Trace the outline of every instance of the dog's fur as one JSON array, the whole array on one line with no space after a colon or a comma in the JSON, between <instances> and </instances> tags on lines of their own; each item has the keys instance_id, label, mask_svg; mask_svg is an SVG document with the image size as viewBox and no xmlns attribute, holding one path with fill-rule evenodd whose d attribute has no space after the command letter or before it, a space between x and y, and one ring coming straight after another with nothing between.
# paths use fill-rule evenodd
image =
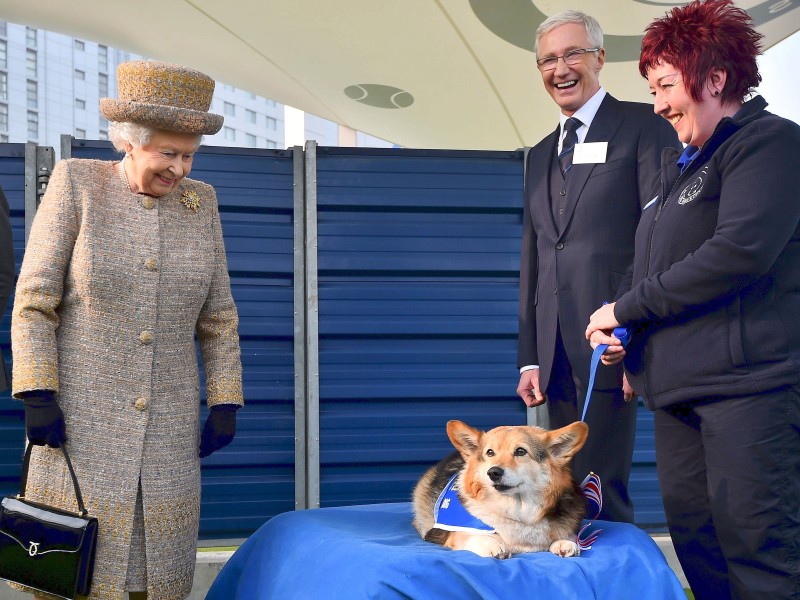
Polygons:
<instances>
[{"instance_id":1,"label":"dog's fur","mask_svg":"<svg viewBox=\"0 0 800 600\"><path fill-rule=\"evenodd\" d=\"M447 423L447 434L457 451L429 469L416 485L413 495L414 516L413 524L423 539L457 550L469 550L481 556L504 558L523 552L549 551L563 557L579 555L576 534L585 512L585 499L572 476L569 461L587 440L588 428L586 423L578 422L554 431L524 426L498 427L486 432L477 430L455 419ZM452 531L434 528L434 507L439 496L455 472L459 472L459 497L466 510L494 529L495 533L487 534Z\"/></svg>"}]
</instances>

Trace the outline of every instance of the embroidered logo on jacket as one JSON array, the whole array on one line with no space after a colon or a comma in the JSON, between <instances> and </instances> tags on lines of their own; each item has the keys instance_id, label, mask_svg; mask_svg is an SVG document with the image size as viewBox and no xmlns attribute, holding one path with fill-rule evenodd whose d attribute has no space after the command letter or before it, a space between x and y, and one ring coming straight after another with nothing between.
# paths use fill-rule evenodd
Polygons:
<instances>
[{"instance_id":1,"label":"embroidered logo on jacket","mask_svg":"<svg viewBox=\"0 0 800 600\"><path fill-rule=\"evenodd\" d=\"M683 205L695 200L701 193L708 170L708 166L705 166L698 174L682 191L678 199L678 204Z\"/></svg>"}]
</instances>

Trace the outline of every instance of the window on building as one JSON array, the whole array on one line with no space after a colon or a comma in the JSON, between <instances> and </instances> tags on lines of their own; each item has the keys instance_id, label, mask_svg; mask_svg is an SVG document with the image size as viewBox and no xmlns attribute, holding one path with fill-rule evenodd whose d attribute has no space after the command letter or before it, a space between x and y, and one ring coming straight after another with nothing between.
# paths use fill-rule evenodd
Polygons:
<instances>
[{"instance_id":1,"label":"window on building","mask_svg":"<svg viewBox=\"0 0 800 600\"><path fill-rule=\"evenodd\" d=\"M75 69L75 73L74 71L76 81L77 80L81 80L81 81L85 80L86 76L85 71L79 69Z\"/></svg>"},{"instance_id":2,"label":"window on building","mask_svg":"<svg viewBox=\"0 0 800 600\"><path fill-rule=\"evenodd\" d=\"M235 116L235 105L232 103L228 102L224 102L224 114L230 116Z\"/></svg>"},{"instance_id":3,"label":"window on building","mask_svg":"<svg viewBox=\"0 0 800 600\"><path fill-rule=\"evenodd\" d=\"M104 73L108 71L108 48L103 45L98 45L98 68L100 72Z\"/></svg>"},{"instance_id":4,"label":"window on building","mask_svg":"<svg viewBox=\"0 0 800 600\"><path fill-rule=\"evenodd\" d=\"M103 129L100 129L98 133L98 139L101 140L108 140L108 131Z\"/></svg>"},{"instance_id":5,"label":"window on building","mask_svg":"<svg viewBox=\"0 0 800 600\"><path fill-rule=\"evenodd\" d=\"M0 134L0 143L5 143L9 142L9 136L6 134Z\"/></svg>"},{"instance_id":6,"label":"window on building","mask_svg":"<svg viewBox=\"0 0 800 600\"><path fill-rule=\"evenodd\" d=\"M236 137L235 133L236 135L235 129L226 126L222 129L224 129L224 138L229 141L235 141Z\"/></svg>"},{"instance_id":7,"label":"window on building","mask_svg":"<svg viewBox=\"0 0 800 600\"><path fill-rule=\"evenodd\" d=\"M32 111L28 111L27 115L28 137L28 141L38 141L38 126L39 124L38 113Z\"/></svg>"},{"instance_id":8,"label":"window on building","mask_svg":"<svg viewBox=\"0 0 800 600\"><path fill-rule=\"evenodd\" d=\"M82 110L85 110L86 106L86 103L84 99L76 98L75 101L75 108Z\"/></svg>"},{"instance_id":9,"label":"window on building","mask_svg":"<svg viewBox=\"0 0 800 600\"><path fill-rule=\"evenodd\" d=\"M0 21L0 36L5 37L7 37L7 22L5 21Z\"/></svg>"},{"instance_id":10,"label":"window on building","mask_svg":"<svg viewBox=\"0 0 800 600\"><path fill-rule=\"evenodd\" d=\"M37 78L37 67L38 63L37 56L37 50L27 49L26 52L26 68L27 76L33 78Z\"/></svg>"},{"instance_id":11,"label":"window on building","mask_svg":"<svg viewBox=\"0 0 800 600\"><path fill-rule=\"evenodd\" d=\"M0 101L7 102L8 100L8 75L4 72L0 72Z\"/></svg>"},{"instance_id":12,"label":"window on building","mask_svg":"<svg viewBox=\"0 0 800 600\"><path fill-rule=\"evenodd\" d=\"M99 97L102 98L108 97L108 75L104 73L98 73L98 89Z\"/></svg>"},{"instance_id":13,"label":"window on building","mask_svg":"<svg viewBox=\"0 0 800 600\"><path fill-rule=\"evenodd\" d=\"M277 142L276 142L272 140L267 140L266 144L268 149L277 149Z\"/></svg>"},{"instance_id":14,"label":"window on building","mask_svg":"<svg viewBox=\"0 0 800 600\"><path fill-rule=\"evenodd\" d=\"M107 130L108 128L109 123L104 117L100 116L99 119L99 129L103 130Z\"/></svg>"},{"instance_id":15,"label":"window on building","mask_svg":"<svg viewBox=\"0 0 800 600\"><path fill-rule=\"evenodd\" d=\"M8 131L8 104L0 104L0 131Z\"/></svg>"},{"instance_id":16,"label":"window on building","mask_svg":"<svg viewBox=\"0 0 800 600\"><path fill-rule=\"evenodd\" d=\"M247 133L246 136L246 143L248 147L257 147L257 138L255 135Z\"/></svg>"},{"instance_id":17,"label":"window on building","mask_svg":"<svg viewBox=\"0 0 800 600\"><path fill-rule=\"evenodd\" d=\"M247 122L252 123L256 123L256 112L252 111L253 110L246 109L246 118Z\"/></svg>"},{"instance_id":18,"label":"window on building","mask_svg":"<svg viewBox=\"0 0 800 600\"><path fill-rule=\"evenodd\" d=\"M85 139L86 137L86 129L76 128L75 133L75 137L81 139Z\"/></svg>"},{"instance_id":19,"label":"window on building","mask_svg":"<svg viewBox=\"0 0 800 600\"><path fill-rule=\"evenodd\" d=\"M231 92L235 91L235 90L234 86L227 84L223 84L223 89L225 89L227 91L231 91Z\"/></svg>"},{"instance_id":20,"label":"window on building","mask_svg":"<svg viewBox=\"0 0 800 600\"><path fill-rule=\"evenodd\" d=\"M26 46L29 48L37 48L37 29L29 27L26 27Z\"/></svg>"},{"instance_id":21,"label":"window on building","mask_svg":"<svg viewBox=\"0 0 800 600\"><path fill-rule=\"evenodd\" d=\"M38 108L38 86L37 81L27 80L26 88L27 100L27 107L34 109Z\"/></svg>"},{"instance_id":22,"label":"window on building","mask_svg":"<svg viewBox=\"0 0 800 600\"><path fill-rule=\"evenodd\" d=\"M267 129L272 130L276 130L277 126L277 121L276 119L271 117L267 117L266 120Z\"/></svg>"},{"instance_id":23,"label":"window on building","mask_svg":"<svg viewBox=\"0 0 800 600\"><path fill-rule=\"evenodd\" d=\"M82 40L76 39L74 39L74 49L77 51L84 51L85 49L85 44Z\"/></svg>"},{"instance_id":24,"label":"window on building","mask_svg":"<svg viewBox=\"0 0 800 600\"><path fill-rule=\"evenodd\" d=\"M7 68L7 42L4 40L0 40L0 68L5 69Z\"/></svg>"},{"instance_id":25,"label":"window on building","mask_svg":"<svg viewBox=\"0 0 800 600\"><path fill-rule=\"evenodd\" d=\"M276 102L275 101L270 99L266 99L266 105L273 108L277 106Z\"/></svg>"}]
</instances>

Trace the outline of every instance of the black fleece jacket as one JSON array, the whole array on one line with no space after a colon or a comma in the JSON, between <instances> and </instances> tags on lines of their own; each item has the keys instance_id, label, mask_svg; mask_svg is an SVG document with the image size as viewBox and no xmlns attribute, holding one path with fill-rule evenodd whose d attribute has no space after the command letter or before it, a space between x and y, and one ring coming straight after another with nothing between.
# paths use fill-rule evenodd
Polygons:
<instances>
[{"instance_id":1,"label":"black fleece jacket","mask_svg":"<svg viewBox=\"0 0 800 600\"><path fill-rule=\"evenodd\" d=\"M634 330L624 363L634 387L652 410L682 401L718 400L735 396L749 395L800 382L800 126L766 111L767 102L758 96L745 103L733 118L724 118L683 175L675 165L680 153L672 148L663 152L660 189L654 190L655 201L643 211L636 237L631 289L619 297L613 310L618 321Z\"/></svg>"}]
</instances>

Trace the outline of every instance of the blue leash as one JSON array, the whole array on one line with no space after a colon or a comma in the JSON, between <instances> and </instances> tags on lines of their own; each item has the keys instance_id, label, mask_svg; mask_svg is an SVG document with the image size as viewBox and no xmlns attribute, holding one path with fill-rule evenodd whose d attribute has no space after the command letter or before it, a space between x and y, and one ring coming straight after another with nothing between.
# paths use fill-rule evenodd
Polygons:
<instances>
[{"instance_id":1,"label":"blue leash","mask_svg":"<svg viewBox=\"0 0 800 600\"><path fill-rule=\"evenodd\" d=\"M590 377L587 388L586 398L582 415L581 421L585 422L586 413L588 409L593 388L597 369L601 357L609 345L607 344L600 344L594 349L590 364ZM613 330L613 336L621 340L623 348L626 347L630 337L630 333L626 327L618 327Z\"/></svg>"}]
</instances>

